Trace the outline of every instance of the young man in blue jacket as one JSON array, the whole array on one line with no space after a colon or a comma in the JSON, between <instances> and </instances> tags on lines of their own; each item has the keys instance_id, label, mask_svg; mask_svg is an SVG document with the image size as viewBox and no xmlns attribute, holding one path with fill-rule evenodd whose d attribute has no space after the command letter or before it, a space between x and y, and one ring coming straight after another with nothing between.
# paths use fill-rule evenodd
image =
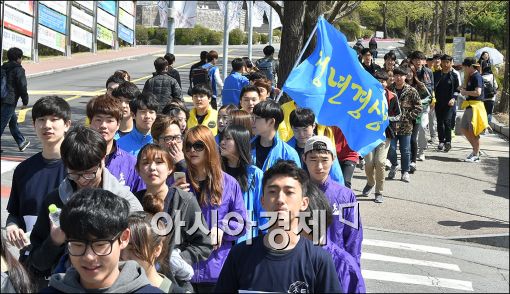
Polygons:
<instances>
[{"instance_id":1,"label":"young man in blue jacket","mask_svg":"<svg viewBox=\"0 0 510 294\"><path fill-rule=\"evenodd\" d=\"M256 135L252 141L252 157L254 164L263 171L268 170L277 161L281 159L294 161L298 167L301 167L301 162L297 153L296 150L280 139L277 134L278 127L283 120L283 112L278 103L272 100L268 100L258 103L254 108L252 118L253 133Z\"/></svg>"},{"instance_id":2,"label":"young man in blue jacket","mask_svg":"<svg viewBox=\"0 0 510 294\"><path fill-rule=\"evenodd\" d=\"M233 104L237 106L240 104L240 97L241 89L245 86L249 85L250 83L247 77L243 76L242 73L244 62L241 58L235 58L232 62L232 73L225 79L224 86L222 90L222 105Z\"/></svg>"}]
</instances>

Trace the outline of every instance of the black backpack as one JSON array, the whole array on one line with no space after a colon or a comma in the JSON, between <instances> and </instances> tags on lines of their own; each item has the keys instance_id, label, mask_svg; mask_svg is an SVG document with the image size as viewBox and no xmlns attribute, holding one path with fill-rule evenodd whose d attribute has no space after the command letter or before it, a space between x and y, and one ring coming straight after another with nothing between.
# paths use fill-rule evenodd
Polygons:
<instances>
[{"instance_id":1,"label":"black backpack","mask_svg":"<svg viewBox=\"0 0 510 294\"><path fill-rule=\"evenodd\" d=\"M494 79L492 82L484 79L483 80L484 94L485 98L493 98L496 94L496 90L493 83L494 83Z\"/></svg>"},{"instance_id":2,"label":"black backpack","mask_svg":"<svg viewBox=\"0 0 510 294\"><path fill-rule=\"evenodd\" d=\"M205 84L211 87L211 79L209 73L213 67L212 65L207 68L201 67L194 68L191 72L191 87L195 86L199 84Z\"/></svg>"},{"instance_id":3,"label":"black backpack","mask_svg":"<svg viewBox=\"0 0 510 294\"><path fill-rule=\"evenodd\" d=\"M8 79L8 72L2 66L1 71L1 98L2 102L9 94Z\"/></svg>"},{"instance_id":4,"label":"black backpack","mask_svg":"<svg viewBox=\"0 0 510 294\"><path fill-rule=\"evenodd\" d=\"M273 62L271 59L267 58L263 58L263 59L258 60L257 64L257 68L266 75L267 79L271 80L272 81L274 80L273 67Z\"/></svg>"}]
</instances>

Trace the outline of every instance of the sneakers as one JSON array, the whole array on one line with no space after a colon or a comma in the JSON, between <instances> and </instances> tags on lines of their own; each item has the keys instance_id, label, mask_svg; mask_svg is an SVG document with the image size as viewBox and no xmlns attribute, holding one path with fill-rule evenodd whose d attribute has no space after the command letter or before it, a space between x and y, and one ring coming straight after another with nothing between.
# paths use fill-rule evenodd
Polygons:
<instances>
[{"instance_id":1,"label":"sneakers","mask_svg":"<svg viewBox=\"0 0 510 294\"><path fill-rule=\"evenodd\" d=\"M376 193L375 196L375 198L374 202L377 203L383 203L383 195L378 193Z\"/></svg>"},{"instance_id":2,"label":"sneakers","mask_svg":"<svg viewBox=\"0 0 510 294\"><path fill-rule=\"evenodd\" d=\"M365 166L365 160L363 159L361 159L357 165L358 168L360 168L360 170L364 170Z\"/></svg>"},{"instance_id":3,"label":"sneakers","mask_svg":"<svg viewBox=\"0 0 510 294\"><path fill-rule=\"evenodd\" d=\"M452 143L448 142L446 144L445 142L444 152L447 152L451 150L451 144Z\"/></svg>"},{"instance_id":4,"label":"sneakers","mask_svg":"<svg viewBox=\"0 0 510 294\"><path fill-rule=\"evenodd\" d=\"M417 159L419 161L425 161L425 154L420 154Z\"/></svg>"},{"instance_id":5,"label":"sneakers","mask_svg":"<svg viewBox=\"0 0 510 294\"><path fill-rule=\"evenodd\" d=\"M410 176L408 172L405 172L402 174L401 181L408 183L410 182Z\"/></svg>"},{"instance_id":6,"label":"sneakers","mask_svg":"<svg viewBox=\"0 0 510 294\"><path fill-rule=\"evenodd\" d=\"M391 166L390 170L388 174L388 179L390 179L390 180L395 178L396 174L397 166Z\"/></svg>"},{"instance_id":7,"label":"sneakers","mask_svg":"<svg viewBox=\"0 0 510 294\"><path fill-rule=\"evenodd\" d=\"M445 145L442 141L440 144L439 142L438 148L437 146L438 151L443 151L443 150L445 146Z\"/></svg>"},{"instance_id":8,"label":"sneakers","mask_svg":"<svg viewBox=\"0 0 510 294\"><path fill-rule=\"evenodd\" d=\"M19 146L20 153L21 152L22 152L30 145L30 141L26 140Z\"/></svg>"},{"instance_id":9,"label":"sneakers","mask_svg":"<svg viewBox=\"0 0 510 294\"><path fill-rule=\"evenodd\" d=\"M417 169L416 167L416 163L415 162L411 162L410 165L410 169L409 173L413 174Z\"/></svg>"},{"instance_id":10,"label":"sneakers","mask_svg":"<svg viewBox=\"0 0 510 294\"><path fill-rule=\"evenodd\" d=\"M367 184L366 185L365 187L364 187L361 195L365 197L368 197L370 194L373 188L374 187Z\"/></svg>"},{"instance_id":11,"label":"sneakers","mask_svg":"<svg viewBox=\"0 0 510 294\"><path fill-rule=\"evenodd\" d=\"M480 157L471 153L465 160L465 162L476 163L478 163L480 161Z\"/></svg>"},{"instance_id":12,"label":"sneakers","mask_svg":"<svg viewBox=\"0 0 510 294\"><path fill-rule=\"evenodd\" d=\"M386 171L390 170L392 165L390 160L388 159L386 159L385 165L385 169Z\"/></svg>"}]
</instances>

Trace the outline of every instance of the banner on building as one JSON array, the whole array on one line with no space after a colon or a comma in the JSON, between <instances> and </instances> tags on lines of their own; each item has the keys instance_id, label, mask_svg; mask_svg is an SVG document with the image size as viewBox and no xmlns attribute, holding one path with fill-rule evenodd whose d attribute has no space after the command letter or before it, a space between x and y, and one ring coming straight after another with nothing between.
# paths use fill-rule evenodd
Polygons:
<instances>
[{"instance_id":1,"label":"banner on building","mask_svg":"<svg viewBox=\"0 0 510 294\"><path fill-rule=\"evenodd\" d=\"M109 13L110 14L115 16L116 14L116 2L114 1L98 1L98 6Z\"/></svg>"},{"instance_id":2,"label":"banner on building","mask_svg":"<svg viewBox=\"0 0 510 294\"><path fill-rule=\"evenodd\" d=\"M15 31L28 36L32 38L32 33L33 17L18 11L5 5L4 16L4 27L13 31Z\"/></svg>"},{"instance_id":3,"label":"banner on building","mask_svg":"<svg viewBox=\"0 0 510 294\"><path fill-rule=\"evenodd\" d=\"M72 6L72 10L71 13L72 19L73 19L88 27L88 28L92 28L93 24L93 16L89 14L83 10L79 9L78 7Z\"/></svg>"},{"instance_id":4,"label":"banner on building","mask_svg":"<svg viewBox=\"0 0 510 294\"><path fill-rule=\"evenodd\" d=\"M45 6L46 5L39 4L39 24L66 35L66 16L55 11Z\"/></svg>"},{"instance_id":5,"label":"banner on building","mask_svg":"<svg viewBox=\"0 0 510 294\"><path fill-rule=\"evenodd\" d=\"M93 11L94 7L94 1L73 1L76 3L90 10L91 11Z\"/></svg>"},{"instance_id":6,"label":"banner on building","mask_svg":"<svg viewBox=\"0 0 510 294\"><path fill-rule=\"evenodd\" d=\"M92 48L92 33L85 30L73 24L71 24L71 41L75 42L79 44L88 48Z\"/></svg>"},{"instance_id":7,"label":"banner on building","mask_svg":"<svg viewBox=\"0 0 510 294\"><path fill-rule=\"evenodd\" d=\"M134 15L135 11L135 5L133 1L118 1L119 7L123 9L127 12L132 15Z\"/></svg>"},{"instance_id":8,"label":"banner on building","mask_svg":"<svg viewBox=\"0 0 510 294\"><path fill-rule=\"evenodd\" d=\"M121 24L119 24L118 37L123 40L131 44L133 44L134 39L134 35L133 31L126 27Z\"/></svg>"},{"instance_id":9,"label":"banner on building","mask_svg":"<svg viewBox=\"0 0 510 294\"><path fill-rule=\"evenodd\" d=\"M6 1L5 4L6 5L17 9L32 16L33 16L33 9L34 1Z\"/></svg>"},{"instance_id":10,"label":"banner on building","mask_svg":"<svg viewBox=\"0 0 510 294\"><path fill-rule=\"evenodd\" d=\"M65 52L65 35L45 27L46 26L39 25L38 28L38 43L42 44L49 47L62 52Z\"/></svg>"},{"instance_id":11,"label":"banner on building","mask_svg":"<svg viewBox=\"0 0 510 294\"><path fill-rule=\"evenodd\" d=\"M44 4L45 6L50 8L64 15L67 15L67 2L69 1L39 1L40 4Z\"/></svg>"},{"instance_id":12,"label":"banner on building","mask_svg":"<svg viewBox=\"0 0 510 294\"><path fill-rule=\"evenodd\" d=\"M107 28L112 31L115 31L115 17L113 16L101 9L97 9L97 22Z\"/></svg>"},{"instance_id":13,"label":"banner on building","mask_svg":"<svg viewBox=\"0 0 510 294\"><path fill-rule=\"evenodd\" d=\"M2 44L3 48L7 50L12 47L16 47L22 50L23 51L23 55L29 57L30 59L32 52L32 38L23 35L9 30L5 28L4 27L2 39Z\"/></svg>"},{"instance_id":14,"label":"banner on building","mask_svg":"<svg viewBox=\"0 0 510 294\"><path fill-rule=\"evenodd\" d=\"M132 30L134 29L134 17L130 14L124 11L123 9L119 9L119 22L128 28Z\"/></svg>"},{"instance_id":15,"label":"banner on building","mask_svg":"<svg viewBox=\"0 0 510 294\"><path fill-rule=\"evenodd\" d=\"M98 24L97 27L97 40L112 47L114 46L114 41L113 32L110 30Z\"/></svg>"}]
</instances>

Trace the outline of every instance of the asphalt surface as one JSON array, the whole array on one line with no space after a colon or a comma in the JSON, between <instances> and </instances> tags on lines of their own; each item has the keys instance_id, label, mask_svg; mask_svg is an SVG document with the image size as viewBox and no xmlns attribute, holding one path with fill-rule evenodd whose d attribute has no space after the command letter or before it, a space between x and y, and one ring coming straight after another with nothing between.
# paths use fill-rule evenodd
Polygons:
<instances>
[{"instance_id":1,"label":"asphalt surface","mask_svg":"<svg viewBox=\"0 0 510 294\"><path fill-rule=\"evenodd\" d=\"M496 134L482 137L482 163L470 164L461 161L471 151L465 137L457 136L453 139L453 149L448 153L436 152L433 145L425 153L427 158L425 162L418 162L418 170L411 178L411 183L405 183L395 180L386 182L384 204L373 203L373 197L358 197L365 236L362 261L362 268L368 292L508 292L508 248L491 247L449 240L467 238L495 239L494 235L506 236L508 243L509 221L509 209L508 172L509 162L508 141ZM140 89L153 70L152 61L162 53L36 77L29 78L30 106L40 97L51 94L57 94L67 99L72 107L72 124L82 124L85 119L85 105L91 97L104 90L106 78L118 69L127 70ZM22 159L37 153L41 148L32 126L29 110L20 126L21 131L33 144L23 152L19 152L7 128L1 138L2 150L2 189L12 181L12 168L17 163L4 161L7 157ZM221 46L176 46L176 67L180 72L184 92L188 87L189 66L198 60L200 51L214 49L222 55ZM353 191L359 195L365 184L364 170L356 169L353 180ZM378 64L382 65L382 57L387 51L395 49L400 60L398 48L401 44L397 42L380 43ZM246 47L230 47L229 58L247 56ZM2 225L5 224L7 198L2 196ZM253 59L262 55L262 46L254 46ZM428 247L424 249L419 246L440 247L439 253ZM418 248L421 250L411 250L407 248Z\"/></svg>"}]
</instances>

